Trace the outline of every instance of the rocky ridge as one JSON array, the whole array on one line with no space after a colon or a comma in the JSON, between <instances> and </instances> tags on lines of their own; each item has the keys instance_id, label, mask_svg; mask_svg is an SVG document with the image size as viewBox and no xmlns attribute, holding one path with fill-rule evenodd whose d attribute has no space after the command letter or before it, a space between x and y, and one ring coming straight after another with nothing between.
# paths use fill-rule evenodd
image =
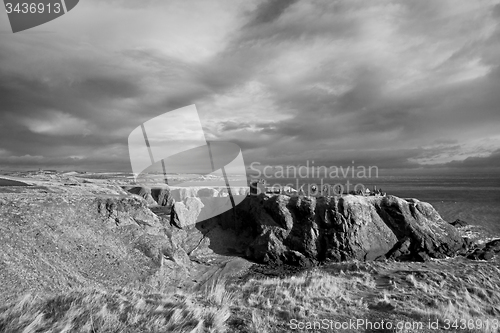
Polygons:
<instances>
[{"instance_id":1,"label":"rocky ridge","mask_svg":"<svg viewBox=\"0 0 500 333\"><path fill-rule=\"evenodd\" d=\"M480 249L463 238L458 229L444 221L430 204L413 199L404 199L391 196L357 196L313 197L274 195L247 196L234 210L197 222L198 218L210 210L211 200L227 195L222 189L177 189L166 186L151 188L88 183L78 178L75 184L65 181L58 185L49 182L35 183L30 187L0 187L0 277L4 283L0 290L0 295L5 299L27 291L49 291L70 289L76 287L125 285L133 281L141 281L165 266L188 283L206 283L215 277L241 272L254 262L271 265L311 266L323 262L333 261L393 259L403 261L419 261L465 254L474 259L487 259L498 252L498 243L486 244ZM242 188L234 194L246 195L246 189Z\"/></svg>"},{"instance_id":2,"label":"rocky ridge","mask_svg":"<svg viewBox=\"0 0 500 333\"><path fill-rule=\"evenodd\" d=\"M231 225L241 232L246 231L250 233L253 239L245 250L246 257L260 263L302 265L310 265L325 261L372 260L390 258L398 260L425 261L431 258L445 258L466 250L466 244L457 229L443 220L430 204L413 199L403 199L392 196L376 196L368 197L349 195L334 197L292 197L281 195L269 196L248 196L233 212L227 212L214 218L221 225ZM200 206L196 198L191 198L185 205L192 214L182 214L192 221L183 221L184 226L194 223ZM174 204L174 215L177 208Z\"/></svg>"}]
</instances>

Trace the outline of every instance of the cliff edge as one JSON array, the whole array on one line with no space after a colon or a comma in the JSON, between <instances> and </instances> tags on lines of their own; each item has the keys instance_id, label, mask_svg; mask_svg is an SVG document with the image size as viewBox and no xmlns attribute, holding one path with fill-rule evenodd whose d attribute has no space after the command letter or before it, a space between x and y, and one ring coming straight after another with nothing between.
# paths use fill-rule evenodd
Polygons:
<instances>
[{"instance_id":1,"label":"cliff edge","mask_svg":"<svg viewBox=\"0 0 500 333\"><path fill-rule=\"evenodd\" d=\"M398 260L425 261L431 258L443 258L454 255L465 249L465 243L457 229L445 221L430 204L413 199L404 199L393 196L373 196L367 197L350 195L330 197L306 197L278 195L272 195L248 196L233 212L229 211L214 218L220 225L232 228L241 232L250 232L254 240L245 248L246 257L260 263L276 264L307 265L325 261L370 260L389 258ZM180 221L180 225L189 225L195 222L200 209L196 198L192 198L182 206L189 214L184 211L177 215L186 216L192 221ZM174 212L178 207L174 204Z\"/></svg>"}]
</instances>

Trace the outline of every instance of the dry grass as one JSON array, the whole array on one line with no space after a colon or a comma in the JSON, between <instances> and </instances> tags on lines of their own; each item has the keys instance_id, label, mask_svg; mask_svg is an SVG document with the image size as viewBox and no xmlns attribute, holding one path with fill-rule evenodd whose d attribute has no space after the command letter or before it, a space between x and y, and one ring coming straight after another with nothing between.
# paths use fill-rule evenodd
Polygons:
<instances>
[{"instance_id":1,"label":"dry grass","mask_svg":"<svg viewBox=\"0 0 500 333\"><path fill-rule=\"evenodd\" d=\"M291 320L303 322L327 319L341 322L353 319L363 319L373 321L384 321L411 323L424 323L423 329L407 328L387 330L385 332L437 332L434 328L428 328L429 321L433 322L437 321L442 329L449 324L448 332L499 332L496 324L487 328L483 326L486 321L500 325L500 270L493 265L478 265L470 264L458 265L444 262L429 269L420 271L408 271L405 263L399 263L399 269L390 271L390 279L381 283L381 278L387 278L383 263L345 263L336 265L334 269L315 269L297 276L284 279L275 278L263 280L251 280L236 288L238 294L231 308L235 316L246 319L246 328L233 327L233 331L242 331L265 333L290 331ZM464 323L473 324L473 328L459 328ZM310 332L313 330L299 329L295 332ZM337 330L324 329L320 332L333 332ZM357 331L348 329L341 332ZM458 329L453 329L454 322Z\"/></svg>"},{"instance_id":2,"label":"dry grass","mask_svg":"<svg viewBox=\"0 0 500 333\"><path fill-rule=\"evenodd\" d=\"M113 290L82 289L59 295L44 296L26 295L14 303L0 307L0 332L18 333L52 332L86 332L90 333L107 332L128 332L132 333L143 332L227 332L226 324L231 314L229 307L235 294L226 290L224 281L211 285L197 293L188 294L177 289L179 283L187 272L179 266L170 262L163 266L152 276L148 280L139 282L130 287Z\"/></svg>"},{"instance_id":3,"label":"dry grass","mask_svg":"<svg viewBox=\"0 0 500 333\"><path fill-rule=\"evenodd\" d=\"M0 332L24 333L47 332L237 332L260 333L289 332L291 320L306 322L324 319L339 321L362 318L373 321L417 321L425 323L437 320L442 327L448 320L451 324L455 320L500 320L500 270L493 265L459 265L443 263L429 268L417 270L403 263L389 267L382 263L349 263L336 265L327 269L317 268L295 276L284 278L252 279L240 284L220 282L209 286L198 292L189 294L171 290L162 279L171 273L167 267L140 288L109 290L79 290L61 295L41 297L28 295L14 303L0 307ZM424 330L411 328L386 330L385 332L437 332L424 326ZM497 332L496 328L457 329L456 332ZM361 330L367 332L384 332L383 330ZM346 332L355 332L359 330L336 330ZM326 329L317 331L326 332L336 331ZM313 332L299 329L295 332Z\"/></svg>"},{"instance_id":4,"label":"dry grass","mask_svg":"<svg viewBox=\"0 0 500 333\"><path fill-rule=\"evenodd\" d=\"M415 318L436 319L443 323L448 322L472 322L500 321L500 269L493 265L486 265L472 264L468 266L464 265L456 267L456 272L445 270L438 272L401 272L399 283L395 282L388 295L391 301L400 312L408 314ZM484 327L480 329L462 329L461 332L499 332L496 328Z\"/></svg>"},{"instance_id":5,"label":"dry grass","mask_svg":"<svg viewBox=\"0 0 500 333\"><path fill-rule=\"evenodd\" d=\"M0 332L21 333L50 332L87 332L91 333L108 332L226 332L226 322L230 316L229 301L222 285L206 293L191 296L180 294L146 294L131 290L121 289L112 291L96 290L80 290L62 295L51 296L43 298L36 296L27 295L16 303L0 308Z\"/></svg>"},{"instance_id":6,"label":"dry grass","mask_svg":"<svg viewBox=\"0 0 500 333\"><path fill-rule=\"evenodd\" d=\"M362 309L367 310L367 304L359 297L355 293L359 291L366 291L375 287L375 283L368 273L359 273L354 276L349 276L342 274L336 276L316 269L306 273L284 279L275 278L262 280L250 280L242 286L238 286L239 294L235 297L232 308L236 316L247 318L252 332L281 332L289 330L288 323L293 319L304 321L316 318L352 317Z\"/></svg>"}]
</instances>

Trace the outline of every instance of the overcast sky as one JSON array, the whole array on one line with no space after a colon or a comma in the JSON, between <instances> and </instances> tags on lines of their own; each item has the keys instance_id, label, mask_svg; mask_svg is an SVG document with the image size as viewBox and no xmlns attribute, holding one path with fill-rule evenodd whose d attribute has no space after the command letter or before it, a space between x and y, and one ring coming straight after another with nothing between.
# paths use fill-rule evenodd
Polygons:
<instances>
[{"instance_id":1,"label":"overcast sky","mask_svg":"<svg viewBox=\"0 0 500 333\"><path fill-rule=\"evenodd\" d=\"M431 165L459 168L500 167L500 1L481 0L347 1L249 1L245 0L185 1L82 0L72 11L58 19L33 29L12 34L5 11L0 13L0 169L46 168L131 171L126 139L132 130L149 119L180 107L196 104L209 139L231 141L241 146L246 164L299 165L313 159L317 165L376 165L381 168L412 168Z\"/></svg>"}]
</instances>

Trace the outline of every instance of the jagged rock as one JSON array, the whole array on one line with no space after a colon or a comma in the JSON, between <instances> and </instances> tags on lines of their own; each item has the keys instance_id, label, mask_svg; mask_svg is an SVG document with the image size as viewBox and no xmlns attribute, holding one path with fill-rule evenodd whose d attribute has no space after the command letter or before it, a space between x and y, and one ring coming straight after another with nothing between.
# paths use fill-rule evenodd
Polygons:
<instances>
[{"instance_id":1,"label":"jagged rock","mask_svg":"<svg viewBox=\"0 0 500 333\"><path fill-rule=\"evenodd\" d=\"M389 258L400 259L407 258L411 257L411 239L407 237L406 237L398 241L398 242L389 252L386 256Z\"/></svg>"},{"instance_id":2,"label":"jagged rock","mask_svg":"<svg viewBox=\"0 0 500 333\"><path fill-rule=\"evenodd\" d=\"M195 197L188 197L182 202L176 202L173 204L171 216L171 224L181 229L191 225L197 224L196 223L199 215L204 205L200 199Z\"/></svg>"},{"instance_id":3,"label":"jagged rock","mask_svg":"<svg viewBox=\"0 0 500 333\"><path fill-rule=\"evenodd\" d=\"M484 247L478 248L477 248L471 253L467 256L468 259L477 260L489 260L493 258L496 254L500 253L500 239L496 239L485 244Z\"/></svg>"},{"instance_id":4,"label":"jagged rock","mask_svg":"<svg viewBox=\"0 0 500 333\"><path fill-rule=\"evenodd\" d=\"M163 227L160 223L158 217L147 208L143 201L132 198L105 198L97 197L95 199L97 207L97 211L110 227L117 226L134 225L138 225L144 228L148 232L158 234Z\"/></svg>"},{"instance_id":5,"label":"jagged rock","mask_svg":"<svg viewBox=\"0 0 500 333\"><path fill-rule=\"evenodd\" d=\"M281 264L286 263L286 258L284 258L284 253L288 250L281 241L272 230L267 230L264 234L260 235L251 245L247 250L246 255L251 258L259 262L267 264Z\"/></svg>"},{"instance_id":6,"label":"jagged rock","mask_svg":"<svg viewBox=\"0 0 500 333\"><path fill-rule=\"evenodd\" d=\"M426 252L422 251L418 252L413 256L413 258L414 260L420 262L426 262L430 260L432 258Z\"/></svg>"},{"instance_id":7,"label":"jagged rock","mask_svg":"<svg viewBox=\"0 0 500 333\"><path fill-rule=\"evenodd\" d=\"M247 217L242 225L254 224L255 239L247 251L247 256L260 262L277 264L290 263L290 258L286 256L293 251L299 253L312 262L328 260L341 261L354 259L363 260L373 260L386 257L401 260L425 261L431 258L442 258L455 255L464 245L464 241L453 227L444 221L431 205L414 199L406 200L392 196L382 197L365 197L348 195L340 197L291 197L278 195L270 197L262 196L253 196L236 208L239 215L244 210Z\"/></svg>"},{"instance_id":8,"label":"jagged rock","mask_svg":"<svg viewBox=\"0 0 500 333\"><path fill-rule=\"evenodd\" d=\"M284 256L286 259L286 263L289 265L301 267L312 267L315 263L314 261L307 258L302 253L295 251L289 251L291 250L284 252Z\"/></svg>"},{"instance_id":9,"label":"jagged rock","mask_svg":"<svg viewBox=\"0 0 500 333\"><path fill-rule=\"evenodd\" d=\"M15 295L11 293L24 293L30 291L41 291L46 292L66 290L73 287L92 287L124 285L150 276L158 267L158 251L143 246L155 239L153 243L170 250L168 237L164 234L162 222L148 208L144 199L131 196L125 197L111 196L69 195L28 193L30 194L1 194L5 205L0 206L0 251L3 255L0 272L0 295L3 300Z\"/></svg>"},{"instance_id":10,"label":"jagged rock","mask_svg":"<svg viewBox=\"0 0 500 333\"><path fill-rule=\"evenodd\" d=\"M468 246L454 227L444 221L430 204L414 199L403 199L392 196L372 196L368 197L349 195L335 197L271 196L261 195L248 197L234 209L229 209L224 213L214 217L210 208L230 203L223 197L217 197L217 192L200 189L176 189L178 197L195 193L204 195L200 197L186 197L181 201L172 203L170 224L176 227L169 230L170 250L180 248L188 255L196 251L206 251L214 238L207 237L209 231L203 229L204 224L199 222L208 219L208 225L224 228L236 228L242 231L249 230L254 236L245 252L248 257L259 262L271 264L285 264L307 266L321 261L374 260L381 258L421 261L454 255ZM153 195L153 198L161 197L163 202L173 201L171 192L166 189ZM114 214L108 213L110 219L116 218ZM136 224L140 219L133 217Z\"/></svg>"},{"instance_id":11,"label":"jagged rock","mask_svg":"<svg viewBox=\"0 0 500 333\"><path fill-rule=\"evenodd\" d=\"M171 207L174 201L170 188L168 186L164 186L156 188L151 188L144 186L137 186L133 187L123 187L129 193L137 195L145 199L149 206L164 206Z\"/></svg>"},{"instance_id":12,"label":"jagged rock","mask_svg":"<svg viewBox=\"0 0 500 333\"><path fill-rule=\"evenodd\" d=\"M459 227L464 227L469 225L469 223L465 221L458 219L456 219L456 220L450 223L452 225L458 228Z\"/></svg>"},{"instance_id":13,"label":"jagged rock","mask_svg":"<svg viewBox=\"0 0 500 333\"><path fill-rule=\"evenodd\" d=\"M462 248L456 253L459 255L466 256L475 248L476 244L474 241L467 237L462 237L463 241L463 243Z\"/></svg>"},{"instance_id":14,"label":"jagged rock","mask_svg":"<svg viewBox=\"0 0 500 333\"><path fill-rule=\"evenodd\" d=\"M151 190L151 194L156 203L161 206L165 206L169 207L172 206L174 200L173 199L170 194L170 188L166 187L161 187L163 188L152 188Z\"/></svg>"},{"instance_id":15,"label":"jagged rock","mask_svg":"<svg viewBox=\"0 0 500 333\"><path fill-rule=\"evenodd\" d=\"M186 229L186 234L179 231L174 232L184 245L189 238L196 238L195 242L189 240L190 246L182 245L185 250L201 240L200 231L193 227L206 218L210 218L223 228L235 228L242 231L249 230L254 236L246 251L248 257L259 262L273 264L293 264L306 265L319 261L373 260L384 258L403 260L425 261L431 258L441 258L452 256L465 249L467 245L454 227L444 221L430 204L414 199L403 199L392 196L373 196L367 197L350 195L330 197L312 197L275 195L271 196L261 195L248 197L233 210L232 208L214 218L210 208L230 202L221 203L224 197L210 197L214 193L208 191L204 192L199 190L205 197L188 197L172 206L170 223L180 229Z\"/></svg>"},{"instance_id":16,"label":"jagged rock","mask_svg":"<svg viewBox=\"0 0 500 333\"><path fill-rule=\"evenodd\" d=\"M455 228L443 220L435 209L430 204L413 199L409 201L392 196L380 197L372 200L379 215L399 240L409 238L411 243L409 247L410 255L400 259L415 260L420 260L420 256L413 256L422 251L433 258L444 258L448 256L453 256L463 247L464 243L463 239Z\"/></svg>"},{"instance_id":17,"label":"jagged rock","mask_svg":"<svg viewBox=\"0 0 500 333\"><path fill-rule=\"evenodd\" d=\"M256 232L260 234L250 246L248 253L254 259L261 262L263 257L271 262L293 264L286 254L295 252L300 253L311 262L329 260L340 261L352 259L371 260L385 254L397 243L397 239L378 216L374 206L361 197L354 196L336 197L291 197L279 195L264 199L261 205L263 209L259 209L259 204L255 202L251 210L257 223ZM272 239L272 246L266 249L265 242ZM273 251L279 248L279 252Z\"/></svg>"},{"instance_id":18,"label":"jagged rock","mask_svg":"<svg viewBox=\"0 0 500 333\"><path fill-rule=\"evenodd\" d=\"M152 196L151 188L142 186L136 186L138 187L133 187L127 190L129 193L137 195L145 199L148 205L156 205L157 203L153 197Z\"/></svg>"}]
</instances>

